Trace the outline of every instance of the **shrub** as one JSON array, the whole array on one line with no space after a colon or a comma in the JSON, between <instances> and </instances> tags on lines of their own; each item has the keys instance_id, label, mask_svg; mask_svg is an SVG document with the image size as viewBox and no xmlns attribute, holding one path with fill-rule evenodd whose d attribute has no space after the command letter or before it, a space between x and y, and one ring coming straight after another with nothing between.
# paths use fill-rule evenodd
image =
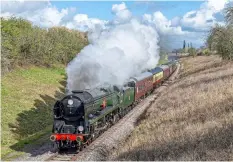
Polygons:
<instances>
[{"instance_id":1,"label":"shrub","mask_svg":"<svg viewBox=\"0 0 233 162\"><path fill-rule=\"evenodd\" d=\"M188 51L189 55L193 56L193 57L197 55L196 49L194 48L189 48Z\"/></svg>"},{"instance_id":2,"label":"shrub","mask_svg":"<svg viewBox=\"0 0 233 162\"><path fill-rule=\"evenodd\" d=\"M219 55L224 59L228 60L232 60L233 58L233 28L231 25L227 26L221 26L217 25L216 27L212 28L212 29L208 38L208 45L210 50L216 50Z\"/></svg>"},{"instance_id":3,"label":"shrub","mask_svg":"<svg viewBox=\"0 0 233 162\"><path fill-rule=\"evenodd\" d=\"M8 19L1 18L2 25L1 28L2 33L1 37L2 69L2 74L6 73L17 66L21 66L29 64L48 66L47 67L53 66L53 64L66 64L70 61L79 53L82 48L88 44L87 38L85 33L80 32L76 30L71 30L64 27L55 27L46 29L34 26L28 21L23 19L13 17Z\"/></svg>"},{"instance_id":4,"label":"shrub","mask_svg":"<svg viewBox=\"0 0 233 162\"><path fill-rule=\"evenodd\" d=\"M228 6L225 10L226 15L225 16L226 24L228 25L224 26L217 25L211 29L208 37L207 38L207 44L210 51L216 51L223 59L228 60L233 60L233 8L232 6Z\"/></svg>"}]
</instances>

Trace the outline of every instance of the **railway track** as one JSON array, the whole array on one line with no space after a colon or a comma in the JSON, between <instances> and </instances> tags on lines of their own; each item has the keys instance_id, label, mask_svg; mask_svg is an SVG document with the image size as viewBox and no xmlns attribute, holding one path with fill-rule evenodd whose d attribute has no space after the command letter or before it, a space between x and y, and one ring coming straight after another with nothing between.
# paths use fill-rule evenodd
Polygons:
<instances>
[{"instance_id":1,"label":"railway track","mask_svg":"<svg viewBox=\"0 0 233 162\"><path fill-rule=\"evenodd\" d=\"M78 156L81 151L90 145L88 144L87 146L87 144L83 146L82 149L82 150L77 150L72 148L65 150L61 152L60 153L57 149L57 152L48 158L44 160L47 161L77 161ZM113 126L112 124L111 126L106 128L108 129L104 131L95 138L97 138L103 134L105 132L112 126ZM128 109L130 110L126 113L130 113L128 112L132 110L132 109ZM114 124L115 125L117 122Z\"/></svg>"},{"instance_id":2,"label":"railway track","mask_svg":"<svg viewBox=\"0 0 233 162\"><path fill-rule=\"evenodd\" d=\"M61 152L60 153L57 149L57 152L48 158L44 160L47 161L77 161L79 154L84 148L84 151L89 144L87 146L87 144L82 147L82 150L76 150L72 148L65 150ZM118 122L120 119L117 121L112 125L108 126L105 131L103 131L99 134L98 135L95 139L97 139L99 137L111 127L118 123ZM130 107L129 106L126 114L124 114L124 116L126 115L133 109ZM123 116L122 120L124 118Z\"/></svg>"},{"instance_id":3,"label":"railway track","mask_svg":"<svg viewBox=\"0 0 233 162\"><path fill-rule=\"evenodd\" d=\"M78 150L78 151L70 149L66 150L68 151L57 152L53 155L46 159L45 161L77 161L78 158L79 160L79 154L83 151ZM102 133L98 135L97 139L104 133L108 130L107 128L107 130L102 132ZM148 96L146 99L149 101L152 96ZM131 109L127 112L128 113L123 116L125 116L130 113L132 109ZM88 145L85 145L83 148L85 151L87 146L88 148ZM122 127L124 124L125 123L121 123L119 127ZM113 125L110 126L115 126L120 120L118 122ZM111 129L115 130L117 128L115 127ZM95 142L96 145L96 142L99 143L96 140L91 143ZM143 102L140 103L143 104ZM124 119L124 118L125 117L121 118ZM135 106L136 107L139 105ZM110 136L109 134L108 136Z\"/></svg>"},{"instance_id":4,"label":"railway track","mask_svg":"<svg viewBox=\"0 0 233 162\"><path fill-rule=\"evenodd\" d=\"M78 155L76 154L62 154L56 153L56 154L52 156L45 160L46 161L72 161L76 160L76 157L74 157Z\"/></svg>"},{"instance_id":5,"label":"railway track","mask_svg":"<svg viewBox=\"0 0 233 162\"><path fill-rule=\"evenodd\" d=\"M79 151L72 150L68 150L68 151L61 152L57 152L53 155L46 159L45 161L78 161L76 160L80 158L81 161L83 159L83 155L80 155L81 151L77 150ZM165 82L163 83L164 84L160 87L164 86L162 87L166 87L171 83L172 83L178 73L179 69L177 69L173 75ZM153 95L157 98L159 96L160 92L161 91L156 91L158 92L152 93L154 94L145 98L149 101L154 99L151 99ZM91 143L95 142L94 143L99 145L99 142L95 140ZM118 127L123 127L121 126L125 124L124 122L122 123L121 121L121 125ZM103 132L97 137L100 137L103 133L107 131L107 130ZM84 145L86 146L82 149L86 150L85 148L89 145ZM124 115L127 115L132 110L130 109L127 114ZM118 120L118 122L113 125L113 126L120 122ZM133 107L132 111L134 109ZM124 118L125 117L121 118L124 119ZM113 130L115 128L114 126ZM110 136L112 135L107 135ZM107 140L109 139L104 139ZM135 107L137 107L136 105ZM110 141L109 143L111 143ZM85 154L84 155L85 157Z\"/></svg>"},{"instance_id":6,"label":"railway track","mask_svg":"<svg viewBox=\"0 0 233 162\"><path fill-rule=\"evenodd\" d=\"M79 151L73 150L67 150L69 151L57 152L53 155L46 159L45 161L75 161L77 158L77 154L78 156Z\"/></svg>"}]
</instances>

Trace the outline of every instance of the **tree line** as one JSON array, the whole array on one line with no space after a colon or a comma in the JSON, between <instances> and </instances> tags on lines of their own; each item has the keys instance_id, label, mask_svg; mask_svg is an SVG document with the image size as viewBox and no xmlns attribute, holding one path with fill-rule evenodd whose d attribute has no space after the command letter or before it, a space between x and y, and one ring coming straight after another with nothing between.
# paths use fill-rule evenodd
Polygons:
<instances>
[{"instance_id":1,"label":"tree line","mask_svg":"<svg viewBox=\"0 0 233 162\"><path fill-rule=\"evenodd\" d=\"M225 10L225 17L226 25L223 26L218 24L219 25L217 25L211 29L207 38L207 45L210 51L211 51L221 56L223 59L228 60L233 60L233 8L232 6L228 6Z\"/></svg>"},{"instance_id":2,"label":"tree line","mask_svg":"<svg viewBox=\"0 0 233 162\"><path fill-rule=\"evenodd\" d=\"M192 42L188 42L188 44L185 39L183 42L183 48L176 49L171 52L178 53L184 53L182 54L187 53L190 55L195 56L197 52L195 48L193 47Z\"/></svg>"},{"instance_id":3,"label":"tree line","mask_svg":"<svg viewBox=\"0 0 233 162\"><path fill-rule=\"evenodd\" d=\"M33 26L31 22L20 18L13 18L7 19L1 18L1 62L2 74L4 74L18 66L31 65L41 66L45 66L50 67L57 64L62 64L66 65L70 61L79 53L82 48L88 44L86 33L80 32L76 30L71 30L64 27L54 27L46 29L37 26Z\"/></svg>"}]
</instances>

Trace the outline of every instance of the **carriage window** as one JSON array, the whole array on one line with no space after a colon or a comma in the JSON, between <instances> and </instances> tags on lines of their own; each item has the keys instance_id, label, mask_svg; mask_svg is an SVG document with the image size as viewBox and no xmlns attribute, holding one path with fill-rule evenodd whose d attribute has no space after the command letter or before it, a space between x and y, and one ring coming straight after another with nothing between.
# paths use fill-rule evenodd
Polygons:
<instances>
[{"instance_id":1,"label":"carriage window","mask_svg":"<svg viewBox=\"0 0 233 162\"><path fill-rule=\"evenodd\" d=\"M135 87L135 83L133 82L129 82L128 85L130 87Z\"/></svg>"}]
</instances>

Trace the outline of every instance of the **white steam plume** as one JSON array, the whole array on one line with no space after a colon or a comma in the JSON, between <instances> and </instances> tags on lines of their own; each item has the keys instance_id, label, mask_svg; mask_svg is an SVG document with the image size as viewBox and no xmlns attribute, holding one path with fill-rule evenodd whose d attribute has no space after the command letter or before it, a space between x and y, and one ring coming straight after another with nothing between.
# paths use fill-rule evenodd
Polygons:
<instances>
[{"instance_id":1,"label":"white steam plume","mask_svg":"<svg viewBox=\"0 0 233 162\"><path fill-rule=\"evenodd\" d=\"M157 65L159 58L158 35L155 29L150 26L146 25L142 23L138 20L131 17L126 7L120 7L124 9L118 10L115 8L118 6L114 6L114 11L116 14L116 19L107 25L105 29L100 30L96 29L88 36L90 44L85 47L69 64L67 68L68 80L67 88L69 91L76 90L82 90L88 88L92 88L105 83L121 85L130 77L138 74L146 69L155 67ZM128 13L122 15L117 12L121 12ZM123 17L122 22L120 17Z\"/></svg>"}]
</instances>

